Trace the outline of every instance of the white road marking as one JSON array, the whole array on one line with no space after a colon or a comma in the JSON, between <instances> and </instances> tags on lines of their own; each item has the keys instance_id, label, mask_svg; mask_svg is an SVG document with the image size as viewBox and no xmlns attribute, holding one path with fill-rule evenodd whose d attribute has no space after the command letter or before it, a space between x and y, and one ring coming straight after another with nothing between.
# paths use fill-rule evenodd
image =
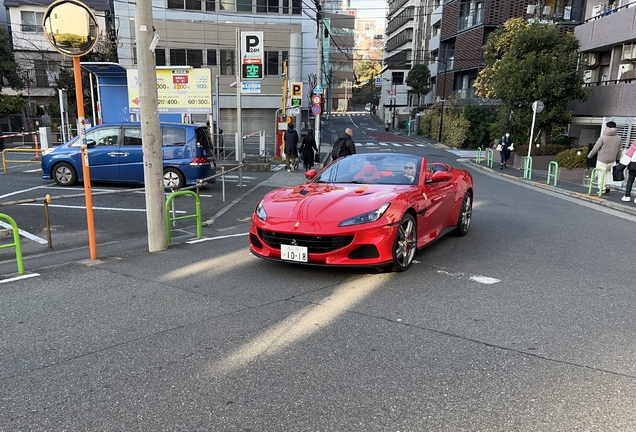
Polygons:
<instances>
[{"instance_id":1,"label":"white road marking","mask_svg":"<svg viewBox=\"0 0 636 432\"><path fill-rule=\"evenodd\" d=\"M388 144L383 142L378 143L382 146L388 146Z\"/></svg>"},{"instance_id":2,"label":"white road marking","mask_svg":"<svg viewBox=\"0 0 636 432\"><path fill-rule=\"evenodd\" d=\"M197 239L193 240L186 241L187 244L194 244L206 241L221 239L243 236L249 235L248 234L250 233L242 233L238 234L235 234L223 236L218 236L214 237Z\"/></svg>"},{"instance_id":3,"label":"white road marking","mask_svg":"<svg viewBox=\"0 0 636 432\"><path fill-rule=\"evenodd\" d=\"M7 194L1 195L0 194L0 199L14 195L22 193L48 187L45 185L41 185L43 186L39 186L27 189L16 191Z\"/></svg>"},{"instance_id":4,"label":"white road marking","mask_svg":"<svg viewBox=\"0 0 636 432\"><path fill-rule=\"evenodd\" d=\"M26 274L11 278L5 279L0 280L0 284L6 283L28 278L37 277L41 275L37 273L29 273L31 274Z\"/></svg>"},{"instance_id":5,"label":"white road marking","mask_svg":"<svg viewBox=\"0 0 636 432\"><path fill-rule=\"evenodd\" d=\"M397 147L401 147L401 144L397 143L392 143L393 145Z\"/></svg>"},{"instance_id":6,"label":"white road marking","mask_svg":"<svg viewBox=\"0 0 636 432\"><path fill-rule=\"evenodd\" d=\"M413 144L405 143L403 143L404 146L411 147L413 146Z\"/></svg>"},{"instance_id":7,"label":"white road marking","mask_svg":"<svg viewBox=\"0 0 636 432\"><path fill-rule=\"evenodd\" d=\"M28 232L18 228L18 232L21 236L40 244L48 244L48 241ZM7 229L12 229L11 225L1 220L0 221L0 227L3 227Z\"/></svg>"},{"instance_id":8,"label":"white road marking","mask_svg":"<svg viewBox=\"0 0 636 432\"><path fill-rule=\"evenodd\" d=\"M359 127L354 121L351 117L351 115L349 115L349 118L352 123L353 123L356 128L360 128Z\"/></svg>"},{"instance_id":9,"label":"white road marking","mask_svg":"<svg viewBox=\"0 0 636 432\"><path fill-rule=\"evenodd\" d=\"M474 275L470 277L470 281L471 280L484 284L494 284L502 281L498 279L485 276Z\"/></svg>"}]
</instances>

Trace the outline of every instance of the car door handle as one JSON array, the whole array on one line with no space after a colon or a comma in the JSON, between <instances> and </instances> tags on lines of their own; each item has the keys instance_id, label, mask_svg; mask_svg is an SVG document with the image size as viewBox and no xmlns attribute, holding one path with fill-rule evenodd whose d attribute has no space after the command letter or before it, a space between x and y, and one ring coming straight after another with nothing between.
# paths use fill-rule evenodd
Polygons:
<instances>
[{"instance_id":1,"label":"car door handle","mask_svg":"<svg viewBox=\"0 0 636 432\"><path fill-rule=\"evenodd\" d=\"M122 152L121 151L120 156L125 157L129 156L129 153L127 152Z\"/></svg>"},{"instance_id":2,"label":"car door handle","mask_svg":"<svg viewBox=\"0 0 636 432\"><path fill-rule=\"evenodd\" d=\"M109 151L108 156L115 157L119 156L119 152L110 152Z\"/></svg>"}]
</instances>

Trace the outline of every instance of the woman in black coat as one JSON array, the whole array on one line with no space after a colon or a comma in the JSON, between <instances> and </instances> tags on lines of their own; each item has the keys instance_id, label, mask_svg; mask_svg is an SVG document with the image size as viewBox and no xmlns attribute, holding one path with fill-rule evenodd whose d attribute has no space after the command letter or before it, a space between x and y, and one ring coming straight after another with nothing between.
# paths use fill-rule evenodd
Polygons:
<instances>
[{"instance_id":1,"label":"woman in black coat","mask_svg":"<svg viewBox=\"0 0 636 432\"><path fill-rule=\"evenodd\" d=\"M301 144L300 151L302 155L302 159L305 170L306 171L312 168L314 163L314 154L318 151L315 139L314 138L313 130L309 130L307 136L304 137Z\"/></svg>"},{"instance_id":2,"label":"woman in black coat","mask_svg":"<svg viewBox=\"0 0 636 432\"><path fill-rule=\"evenodd\" d=\"M500 145L502 146L500 151L501 169L507 168L506 162L510 159L511 150L511 146L513 146L513 141L509 131L506 131L506 134L502 137Z\"/></svg>"}]
</instances>

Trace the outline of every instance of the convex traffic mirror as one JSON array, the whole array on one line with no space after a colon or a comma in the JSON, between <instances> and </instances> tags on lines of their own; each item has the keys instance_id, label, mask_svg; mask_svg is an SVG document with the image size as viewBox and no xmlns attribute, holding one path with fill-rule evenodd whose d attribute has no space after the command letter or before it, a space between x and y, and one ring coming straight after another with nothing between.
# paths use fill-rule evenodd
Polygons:
<instances>
[{"instance_id":1,"label":"convex traffic mirror","mask_svg":"<svg viewBox=\"0 0 636 432\"><path fill-rule=\"evenodd\" d=\"M59 52L68 56L75 57L81 56L90 52L94 47L98 40L99 29L95 15L92 12L86 5L79 1L75 0L58 0L51 4L46 11L43 20L43 29L46 37L50 44Z\"/></svg>"}]
</instances>

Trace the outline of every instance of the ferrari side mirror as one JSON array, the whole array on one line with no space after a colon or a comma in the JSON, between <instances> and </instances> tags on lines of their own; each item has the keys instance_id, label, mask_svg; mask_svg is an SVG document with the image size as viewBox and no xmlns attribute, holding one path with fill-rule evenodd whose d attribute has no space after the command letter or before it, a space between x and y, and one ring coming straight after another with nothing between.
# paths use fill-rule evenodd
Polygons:
<instances>
[{"instance_id":1,"label":"ferrari side mirror","mask_svg":"<svg viewBox=\"0 0 636 432\"><path fill-rule=\"evenodd\" d=\"M451 173L448 171L438 171L434 173L433 173L431 177L431 181L436 182L449 181L452 177Z\"/></svg>"},{"instance_id":2,"label":"ferrari side mirror","mask_svg":"<svg viewBox=\"0 0 636 432\"><path fill-rule=\"evenodd\" d=\"M305 172L305 177L308 179L312 179L316 177L317 173L318 172L314 169L311 169Z\"/></svg>"}]
</instances>

